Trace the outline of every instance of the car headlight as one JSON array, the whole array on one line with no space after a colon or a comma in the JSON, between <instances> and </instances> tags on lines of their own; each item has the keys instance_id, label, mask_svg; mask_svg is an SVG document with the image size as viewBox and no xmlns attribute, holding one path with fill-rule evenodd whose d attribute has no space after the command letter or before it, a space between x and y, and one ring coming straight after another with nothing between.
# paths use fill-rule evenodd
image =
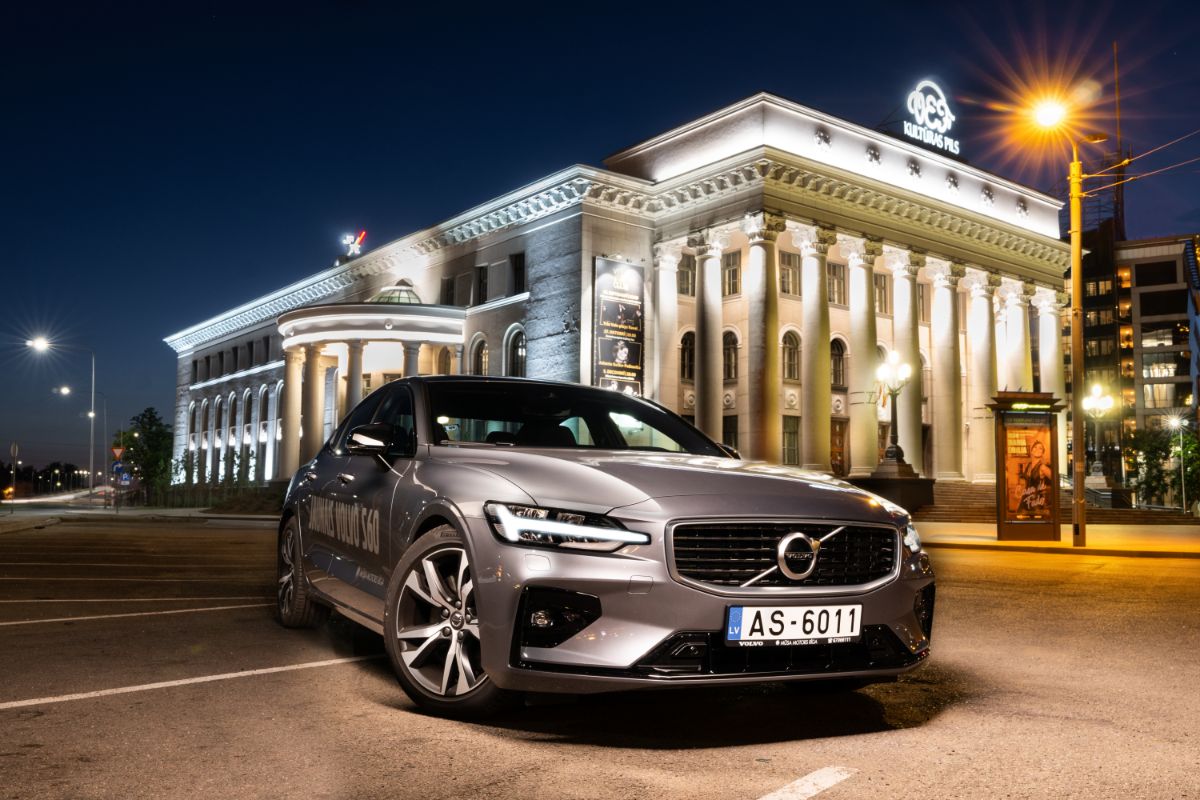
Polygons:
<instances>
[{"instance_id":1,"label":"car headlight","mask_svg":"<svg viewBox=\"0 0 1200 800\"><path fill-rule=\"evenodd\" d=\"M495 534L504 541L514 544L555 547L606 552L612 552L627 544L648 544L651 538L646 534L626 530L610 519L600 515L523 505L489 502L483 505L487 518Z\"/></svg>"},{"instance_id":2,"label":"car headlight","mask_svg":"<svg viewBox=\"0 0 1200 800\"><path fill-rule=\"evenodd\" d=\"M905 531L903 542L911 552L916 553L921 550L921 543L919 534L912 522L909 522Z\"/></svg>"}]
</instances>

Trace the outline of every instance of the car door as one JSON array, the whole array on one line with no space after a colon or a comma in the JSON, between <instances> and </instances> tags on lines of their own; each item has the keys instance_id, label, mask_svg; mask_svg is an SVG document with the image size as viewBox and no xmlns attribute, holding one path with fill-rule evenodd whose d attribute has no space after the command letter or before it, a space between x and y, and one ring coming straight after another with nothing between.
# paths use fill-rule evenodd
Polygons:
<instances>
[{"instance_id":1,"label":"car door","mask_svg":"<svg viewBox=\"0 0 1200 800\"><path fill-rule=\"evenodd\" d=\"M379 390L381 401L372 416L371 422L388 426L391 432L387 453L354 453L352 447L344 446L344 460L329 489L334 526L341 546L337 557L331 564L331 574L346 586L341 593L368 617L382 619L382 606L391 558L387 535L392 526L393 499L398 487L411 473L413 450L413 403L411 390L406 383L395 383ZM347 442L359 423L357 419L346 431Z\"/></svg>"},{"instance_id":2,"label":"car door","mask_svg":"<svg viewBox=\"0 0 1200 800\"><path fill-rule=\"evenodd\" d=\"M305 561L310 580L320 592L345 603L339 585L352 578L355 564L360 560L354 549L353 529L349 511L345 507L347 482L352 476L353 462L346 447L351 430L372 421L383 399L382 393L373 393L353 409L315 460L306 469L303 478L310 487L302 518Z\"/></svg>"}]
</instances>

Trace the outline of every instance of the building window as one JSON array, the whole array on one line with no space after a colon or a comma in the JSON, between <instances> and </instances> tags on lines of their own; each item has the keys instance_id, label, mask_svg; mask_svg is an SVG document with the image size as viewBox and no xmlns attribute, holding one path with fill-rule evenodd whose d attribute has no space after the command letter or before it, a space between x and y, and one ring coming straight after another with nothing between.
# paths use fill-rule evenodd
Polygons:
<instances>
[{"instance_id":1,"label":"building window","mask_svg":"<svg viewBox=\"0 0 1200 800\"><path fill-rule=\"evenodd\" d=\"M526 338L523 332L517 331L510 339L508 349L508 375L516 377L524 377L526 372Z\"/></svg>"},{"instance_id":2,"label":"building window","mask_svg":"<svg viewBox=\"0 0 1200 800\"><path fill-rule=\"evenodd\" d=\"M440 296L439 300L441 305L446 305L448 306L455 305L455 279L452 275L451 277L445 277L441 278Z\"/></svg>"},{"instance_id":3,"label":"building window","mask_svg":"<svg viewBox=\"0 0 1200 800\"><path fill-rule=\"evenodd\" d=\"M779 255L780 259L780 266L779 277L781 294L801 296L801 268L802 256L794 253L781 252Z\"/></svg>"},{"instance_id":4,"label":"building window","mask_svg":"<svg viewBox=\"0 0 1200 800\"><path fill-rule=\"evenodd\" d=\"M681 381L694 381L695 367L695 346L696 338L694 332L688 332L683 335L680 345L680 356L679 360L680 376Z\"/></svg>"},{"instance_id":5,"label":"building window","mask_svg":"<svg viewBox=\"0 0 1200 800\"><path fill-rule=\"evenodd\" d=\"M877 273L873 275L874 293L875 310L877 314L891 315L892 311L892 295L891 276Z\"/></svg>"},{"instance_id":6,"label":"building window","mask_svg":"<svg viewBox=\"0 0 1200 800\"><path fill-rule=\"evenodd\" d=\"M796 333L789 331L784 334L782 341L782 367L784 379L795 381L800 380L800 339Z\"/></svg>"},{"instance_id":7,"label":"building window","mask_svg":"<svg viewBox=\"0 0 1200 800\"><path fill-rule=\"evenodd\" d=\"M800 418L795 416L784 416L782 422L782 463L788 465L800 465L799 437Z\"/></svg>"},{"instance_id":8,"label":"building window","mask_svg":"<svg viewBox=\"0 0 1200 800\"><path fill-rule=\"evenodd\" d=\"M525 253L517 253L509 256L509 260L511 279L511 294L519 294L526 291L526 274Z\"/></svg>"},{"instance_id":9,"label":"building window","mask_svg":"<svg viewBox=\"0 0 1200 800\"><path fill-rule=\"evenodd\" d=\"M1105 309L1096 309L1086 311L1084 320L1085 326L1091 326L1111 324L1115 322L1115 313L1114 309L1109 308Z\"/></svg>"},{"instance_id":10,"label":"building window","mask_svg":"<svg viewBox=\"0 0 1200 800\"><path fill-rule=\"evenodd\" d=\"M195 384L199 382L199 361L193 358L192 365L192 376L191 383Z\"/></svg>"},{"instance_id":11,"label":"building window","mask_svg":"<svg viewBox=\"0 0 1200 800\"><path fill-rule=\"evenodd\" d=\"M1113 339L1109 338L1101 338L1099 339L1089 339L1085 340L1085 356L1091 356L1112 355L1115 349Z\"/></svg>"},{"instance_id":12,"label":"building window","mask_svg":"<svg viewBox=\"0 0 1200 800\"><path fill-rule=\"evenodd\" d=\"M477 343L472 353L471 363L472 367L472 374L479 375L488 375L488 360L489 362L487 342L484 340Z\"/></svg>"},{"instance_id":13,"label":"building window","mask_svg":"<svg viewBox=\"0 0 1200 800\"><path fill-rule=\"evenodd\" d=\"M929 323L930 310L928 286L922 283L916 283L918 323Z\"/></svg>"},{"instance_id":14,"label":"building window","mask_svg":"<svg viewBox=\"0 0 1200 800\"><path fill-rule=\"evenodd\" d=\"M439 353L438 358L438 374L447 375L451 374L452 357L449 347L443 347Z\"/></svg>"},{"instance_id":15,"label":"building window","mask_svg":"<svg viewBox=\"0 0 1200 800\"><path fill-rule=\"evenodd\" d=\"M846 266L841 264L827 263L828 295L828 303L838 305L846 306Z\"/></svg>"},{"instance_id":16,"label":"building window","mask_svg":"<svg viewBox=\"0 0 1200 800\"><path fill-rule=\"evenodd\" d=\"M722 443L734 449L738 449L738 417L734 415L723 416L722 423Z\"/></svg>"},{"instance_id":17,"label":"building window","mask_svg":"<svg viewBox=\"0 0 1200 800\"><path fill-rule=\"evenodd\" d=\"M830 347L831 361L831 385L835 388L844 388L846 384L845 361L845 347L843 343L840 339L833 339Z\"/></svg>"},{"instance_id":18,"label":"building window","mask_svg":"<svg viewBox=\"0 0 1200 800\"><path fill-rule=\"evenodd\" d=\"M488 267L486 266L477 266L475 269L475 286L474 305L479 305L487 302L488 298Z\"/></svg>"},{"instance_id":19,"label":"building window","mask_svg":"<svg viewBox=\"0 0 1200 800\"><path fill-rule=\"evenodd\" d=\"M723 335L722 339L723 349L723 376L725 381L732 381L738 379L738 340L735 334L727 331Z\"/></svg>"},{"instance_id":20,"label":"building window","mask_svg":"<svg viewBox=\"0 0 1200 800\"><path fill-rule=\"evenodd\" d=\"M740 250L722 255L722 296L730 296L740 294Z\"/></svg>"},{"instance_id":21,"label":"building window","mask_svg":"<svg viewBox=\"0 0 1200 800\"><path fill-rule=\"evenodd\" d=\"M680 266L677 273L677 290L679 295L683 296L694 297L696 289L696 266L695 257L688 255L684 255L681 259Z\"/></svg>"}]
</instances>

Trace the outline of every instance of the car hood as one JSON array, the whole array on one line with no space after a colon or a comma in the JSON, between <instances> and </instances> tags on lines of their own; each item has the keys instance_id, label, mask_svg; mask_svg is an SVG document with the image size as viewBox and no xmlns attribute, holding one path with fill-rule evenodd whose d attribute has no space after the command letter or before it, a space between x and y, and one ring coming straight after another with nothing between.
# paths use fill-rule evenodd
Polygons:
<instances>
[{"instance_id":1,"label":"car hood","mask_svg":"<svg viewBox=\"0 0 1200 800\"><path fill-rule=\"evenodd\" d=\"M752 515L850 519L896 523L899 508L849 484L826 475L790 467L725 458L680 454L609 451L454 447L437 449L449 459L483 469L516 484L539 505L606 513L616 508L634 507L633 512L675 516Z\"/></svg>"}]
</instances>

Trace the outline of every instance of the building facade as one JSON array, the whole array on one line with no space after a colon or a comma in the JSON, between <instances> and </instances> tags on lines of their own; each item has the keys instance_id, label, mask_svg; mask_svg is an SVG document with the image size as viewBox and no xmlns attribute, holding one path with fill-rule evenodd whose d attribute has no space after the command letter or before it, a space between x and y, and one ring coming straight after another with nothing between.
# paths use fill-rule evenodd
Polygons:
<instances>
[{"instance_id":1,"label":"building facade","mask_svg":"<svg viewBox=\"0 0 1200 800\"><path fill-rule=\"evenodd\" d=\"M408 374L463 372L597 383L644 394L694 421L706 434L738 447L745 456L853 476L868 474L876 466L891 413L881 403L874 374L879 360L895 350L914 376L898 398L899 441L917 472L942 480L995 481L994 431L987 405L998 389L1038 389L1065 396L1062 338L1069 248L1058 239L1058 201L915 143L855 125L775 96L762 93L618 153L598 167L575 166L167 337L179 357L175 447L181 482L264 481L287 477L316 450L354 400L386 381Z\"/></svg>"}]
</instances>

